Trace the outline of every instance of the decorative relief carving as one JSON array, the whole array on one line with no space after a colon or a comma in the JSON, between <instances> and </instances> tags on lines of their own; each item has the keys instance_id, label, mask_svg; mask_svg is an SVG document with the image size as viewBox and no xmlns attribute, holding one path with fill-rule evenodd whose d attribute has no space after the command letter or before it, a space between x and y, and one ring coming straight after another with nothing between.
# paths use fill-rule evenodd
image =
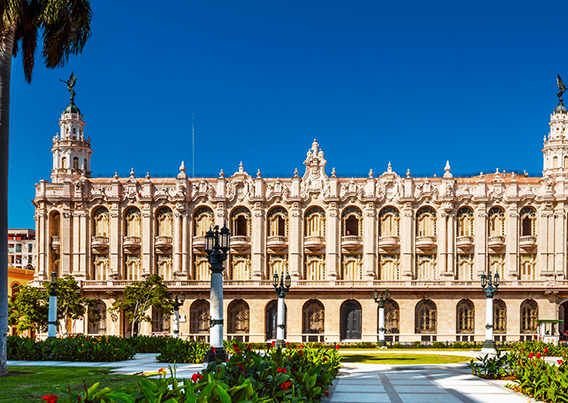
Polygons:
<instances>
[{"instance_id":1,"label":"decorative relief carving","mask_svg":"<svg viewBox=\"0 0 568 403\"><path fill-rule=\"evenodd\" d=\"M324 157L324 153L319 149L319 145L315 139L311 148L307 153L307 157L304 163L306 170L304 175L303 175L300 189L300 193L303 198L305 198L309 192L323 192L324 194L330 190L326 188L329 179L325 172L325 167L327 163Z\"/></svg>"}]
</instances>

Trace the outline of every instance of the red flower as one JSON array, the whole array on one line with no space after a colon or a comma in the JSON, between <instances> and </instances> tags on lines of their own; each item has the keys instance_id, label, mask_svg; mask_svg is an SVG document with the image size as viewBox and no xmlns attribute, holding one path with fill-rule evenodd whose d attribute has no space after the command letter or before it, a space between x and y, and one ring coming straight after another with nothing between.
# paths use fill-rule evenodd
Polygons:
<instances>
[{"instance_id":1,"label":"red flower","mask_svg":"<svg viewBox=\"0 0 568 403\"><path fill-rule=\"evenodd\" d=\"M251 350L251 344L248 344L248 345L247 349L250 350Z\"/></svg>"},{"instance_id":2,"label":"red flower","mask_svg":"<svg viewBox=\"0 0 568 403\"><path fill-rule=\"evenodd\" d=\"M289 345L289 342L286 342L286 347L290 346Z\"/></svg>"},{"instance_id":3,"label":"red flower","mask_svg":"<svg viewBox=\"0 0 568 403\"><path fill-rule=\"evenodd\" d=\"M216 356L216 348L211 348L211 349L215 356Z\"/></svg>"},{"instance_id":4,"label":"red flower","mask_svg":"<svg viewBox=\"0 0 568 403\"><path fill-rule=\"evenodd\" d=\"M196 383L201 380L203 379L203 377L202 375L198 373L194 373L191 378L191 380L195 383Z\"/></svg>"},{"instance_id":5,"label":"red flower","mask_svg":"<svg viewBox=\"0 0 568 403\"><path fill-rule=\"evenodd\" d=\"M282 384L281 384L280 388L284 390L285 392L291 385L291 383L290 382L286 382Z\"/></svg>"},{"instance_id":6,"label":"red flower","mask_svg":"<svg viewBox=\"0 0 568 403\"><path fill-rule=\"evenodd\" d=\"M272 347L276 346L275 345L275 341L273 340L271 344Z\"/></svg>"},{"instance_id":7,"label":"red flower","mask_svg":"<svg viewBox=\"0 0 568 403\"><path fill-rule=\"evenodd\" d=\"M286 368L277 368L277 373L285 373L287 372Z\"/></svg>"},{"instance_id":8,"label":"red flower","mask_svg":"<svg viewBox=\"0 0 568 403\"><path fill-rule=\"evenodd\" d=\"M531 352L528 357L530 359L532 359L534 357L534 353Z\"/></svg>"},{"instance_id":9,"label":"red flower","mask_svg":"<svg viewBox=\"0 0 568 403\"><path fill-rule=\"evenodd\" d=\"M46 401L48 403L57 403L57 396L55 395L45 395L44 397L43 395L42 401Z\"/></svg>"},{"instance_id":10,"label":"red flower","mask_svg":"<svg viewBox=\"0 0 568 403\"><path fill-rule=\"evenodd\" d=\"M339 350L339 346L340 348L339 344L336 344L336 350Z\"/></svg>"},{"instance_id":11,"label":"red flower","mask_svg":"<svg viewBox=\"0 0 568 403\"><path fill-rule=\"evenodd\" d=\"M541 354L539 353L537 353L536 357L537 359L541 358Z\"/></svg>"},{"instance_id":12,"label":"red flower","mask_svg":"<svg viewBox=\"0 0 568 403\"><path fill-rule=\"evenodd\" d=\"M330 392L326 391L325 392L326 397L329 397L329 393Z\"/></svg>"},{"instance_id":13,"label":"red flower","mask_svg":"<svg viewBox=\"0 0 568 403\"><path fill-rule=\"evenodd\" d=\"M240 370L244 372L244 368L243 365L242 365L239 363L236 364L236 365Z\"/></svg>"},{"instance_id":14,"label":"red flower","mask_svg":"<svg viewBox=\"0 0 568 403\"><path fill-rule=\"evenodd\" d=\"M561 359L560 359L556 361L559 363L557 364L562 365L564 361Z\"/></svg>"},{"instance_id":15,"label":"red flower","mask_svg":"<svg viewBox=\"0 0 568 403\"><path fill-rule=\"evenodd\" d=\"M546 346L544 349L544 353L548 353L548 349Z\"/></svg>"}]
</instances>

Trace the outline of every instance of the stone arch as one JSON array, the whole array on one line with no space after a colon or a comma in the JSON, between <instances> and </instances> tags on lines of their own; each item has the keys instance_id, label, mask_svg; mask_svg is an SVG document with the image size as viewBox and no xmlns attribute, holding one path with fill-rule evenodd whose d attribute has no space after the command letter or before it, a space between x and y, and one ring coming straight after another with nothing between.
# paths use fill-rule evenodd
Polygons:
<instances>
[{"instance_id":1,"label":"stone arch","mask_svg":"<svg viewBox=\"0 0 568 403\"><path fill-rule=\"evenodd\" d=\"M433 301L424 299L418 302L415 308L415 333L419 334L422 333L431 334L437 332L437 309L436 305Z\"/></svg>"},{"instance_id":2,"label":"stone arch","mask_svg":"<svg viewBox=\"0 0 568 403\"><path fill-rule=\"evenodd\" d=\"M536 236L536 221L537 217L536 215L536 211L533 207L529 206L525 206L520 210L519 215L519 222L520 236Z\"/></svg>"},{"instance_id":3,"label":"stone arch","mask_svg":"<svg viewBox=\"0 0 568 403\"><path fill-rule=\"evenodd\" d=\"M341 222L342 226L342 236L362 236L363 230L363 216L362 212L359 208L354 206L350 206L345 208L342 213L342 218Z\"/></svg>"},{"instance_id":4,"label":"stone arch","mask_svg":"<svg viewBox=\"0 0 568 403\"><path fill-rule=\"evenodd\" d=\"M200 299L193 302L190 307L190 334L209 334L210 328L210 305L208 301L203 299Z\"/></svg>"},{"instance_id":5,"label":"stone arch","mask_svg":"<svg viewBox=\"0 0 568 403\"><path fill-rule=\"evenodd\" d=\"M104 301L98 299L93 306L88 308L88 334L98 334L102 335L106 334L107 326L107 307Z\"/></svg>"},{"instance_id":6,"label":"stone arch","mask_svg":"<svg viewBox=\"0 0 568 403\"><path fill-rule=\"evenodd\" d=\"M325 237L326 223L326 218L325 211L321 208L317 206L313 206L306 210L304 215L305 229L305 236L316 236Z\"/></svg>"},{"instance_id":7,"label":"stone arch","mask_svg":"<svg viewBox=\"0 0 568 403\"><path fill-rule=\"evenodd\" d=\"M266 303L265 310L265 334L266 340L275 340L277 337L277 312L278 300L274 299ZM287 307L284 303L285 309L284 318L284 323L287 324ZM285 327L284 330L285 338L287 331L287 327Z\"/></svg>"},{"instance_id":8,"label":"stone arch","mask_svg":"<svg viewBox=\"0 0 568 403\"><path fill-rule=\"evenodd\" d=\"M396 301L392 299L388 299L385 303L384 311L385 323L385 332L388 334L398 334L400 331L400 310L399 305ZM378 315L377 317L377 330L378 328Z\"/></svg>"},{"instance_id":9,"label":"stone arch","mask_svg":"<svg viewBox=\"0 0 568 403\"><path fill-rule=\"evenodd\" d=\"M341 340L357 340L361 339L362 331L362 311L361 304L355 300L347 300L342 303L340 310L340 336Z\"/></svg>"},{"instance_id":10,"label":"stone arch","mask_svg":"<svg viewBox=\"0 0 568 403\"><path fill-rule=\"evenodd\" d=\"M505 236L505 209L499 206L495 206L488 210L488 236Z\"/></svg>"},{"instance_id":11,"label":"stone arch","mask_svg":"<svg viewBox=\"0 0 568 403\"><path fill-rule=\"evenodd\" d=\"M283 207L277 206L272 208L268 211L267 218L267 232L268 236L288 236L288 211Z\"/></svg>"},{"instance_id":12,"label":"stone arch","mask_svg":"<svg viewBox=\"0 0 568 403\"><path fill-rule=\"evenodd\" d=\"M423 206L417 211L416 216L416 236L437 236L437 217L435 209L429 206Z\"/></svg>"},{"instance_id":13,"label":"stone arch","mask_svg":"<svg viewBox=\"0 0 568 403\"><path fill-rule=\"evenodd\" d=\"M494 334L507 334L507 307L505 301L498 299L493 300L494 322Z\"/></svg>"},{"instance_id":14,"label":"stone arch","mask_svg":"<svg viewBox=\"0 0 568 403\"><path fill-rule=\"evenodd\" d=\"M536 334L537 330L537 325L536 321L538 318L539 311L537 302L531 299L527 299L522 302L520 308L520 316L521 320L520 327L520 333L525 334Z\"/></svg>"},{"instance_id":15,"label":"stone arch","mask_svg":"<svg viewBox=\"0 0 568 403\"><path fill-rule=\"evenodd\" d=\"M458 209L457 214L457 237L466 236L474 236L474 212L472 208L468 206L465 206Z\"/></svg>"},{"instance_id":16,"label":"stone arch","mask_svg":"<svg viewBox=\"0 0 568 403\"><path fill-rule=\"evenodd\" d=\"M156 235L160 236L173 237L173 213L171 209L167 206L162 206L157 209L155 216L155 221Z\"/></svg>"},{"instance_id":17,"label":"stone arch","mask_svg":"<svg viewBox=\"0 0 568 403\"><path fill-rule=\"evenodd\" d=\"M385 206L380 210L379 215L379 236L400 236L400 213L398 209L392 206Z\"/></svg>"},{"instance_id":18,"label":"stone arch","mask_svg":"<svg viewBox=\"0 0 568 403\"><path fill-rule=\"evenodd\" d=\"M319 334L323 335L325 332L325 310L324 306L320 301L315 299L311 299L304 304L302 308L302 333L307 335L312 334ZM310 340L308 335L308 342L313 340ZM317 338L313 341L318 341Z\"/></svg>"},{"instance_id":19,"label":"stone arch","mask_svg":"<svg viewBox=\"0 0 568 403\"><path fill-rule=\"evenodd\" d=\"M251 213L249 209L245 207L237 207L232 211L230 215L231 229L231 236L238 236L251 237Z\"/></svg>"},{"instance_id":20,"label":"stone arch","mask_svg":"<svg viewBox=\"0 0 568 403\"><path fill-rule=\"evenodd\" d=\"M229 304L228 309L228 334L248 334L250 327L250 309L248 304L244 300L240 299L238 300L234 300Z\"/></svg>"},{"instance_id":21,"label":"stone arch","mask_svg":"<svg viewBox=\"0 0 568 403\"><path fill-rule=\"evenodd\" d=\"M210 207L206 206L199 206L194 210L193 217L193 236L205 236L207 232L213 227L214 223L214 215L213 211Z\"/></svg>"},{"instance_id":22,"label":"stone arch","mask_svg":"<svg viewBox=\"0 0 568 403\"><path fill-rule=\"evenodd\" d=\"M109 213L108 209L104 206L97 206L92 209L92 233L94 236L98 236L109 237Z\"/></svg>"},{"instance_id":23,"label":"stone arch","mask_svg":"<svg viewBox=\"0 0 568 403\"><path fill-rule=\"evenodd\" d=\"M475 333L475 307L472 301L468 299L463 299L458 302L456 309L456 333L460 334L463 333L471 334Z\"/></svg>"}]
</instances>

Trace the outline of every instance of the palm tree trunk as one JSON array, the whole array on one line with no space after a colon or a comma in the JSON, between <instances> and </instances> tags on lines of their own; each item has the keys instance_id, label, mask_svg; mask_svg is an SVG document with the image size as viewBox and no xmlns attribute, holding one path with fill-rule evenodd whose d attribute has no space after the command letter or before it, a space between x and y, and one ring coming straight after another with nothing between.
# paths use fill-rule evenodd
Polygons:
<instances>
[{"instance_id":1,"label":"palm tree trunk","mask_svg":"<svg viewBox=\"0 0 568 403\"><path fill-rule=\"evenodd\" d=\"M0 37L0 376L6 376L8 372L7 367L7 347L8 325L8 212L8 169L9 139L9 115L10 91L11 65L15 27L12 27Z\"/></svg>"}]
</instances>

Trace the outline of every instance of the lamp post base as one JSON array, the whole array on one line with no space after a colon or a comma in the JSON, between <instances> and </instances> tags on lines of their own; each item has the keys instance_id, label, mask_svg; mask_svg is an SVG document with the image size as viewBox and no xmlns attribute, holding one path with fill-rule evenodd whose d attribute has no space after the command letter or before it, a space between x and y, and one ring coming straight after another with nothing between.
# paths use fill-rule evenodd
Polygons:
<instances>
[{"instance_id":1,"label":"lamp post base","mask_svg":"<svg viewBox=\"0 0 568 403\"><path fill-rule=\"evenodd\" d=\"M204 362L208 364L209 363L214 362L218 359L220 359L222 363L226 362L228 358L227 352L222 348L216 348L214 352L212 348L210 348L205 355Z\"/></svg>"},{"instance_id":2,"label":"lamp post base","mask_svg":"<svg viewBox=\"0 0 568 403\"><path fill-rule=\"evenodd\" d=\"M481 353L496 353L496 351L495 344L493 340L485 340L482 345Z\"/></svg>"},{"instance_id":3,"label":"lamp post base","mask_svg":"<svg viewBox=\"0 0 568 403\"><path fill-rule=\"evenodd\" d=\"M284 340L276 340L275 345L276 348L285 348L286 346L286 344Z\"/></svg>"},{"instance_id":4,"label":"lamp post base","mask_svg":"<svg viewBox=\"0 0 568 403\"><path fill-rule=\"evenodd\" d=\"M377 344L382 347L386 345L386 344L385 340L379 340Z\"/></svg>"}]
</instances>

